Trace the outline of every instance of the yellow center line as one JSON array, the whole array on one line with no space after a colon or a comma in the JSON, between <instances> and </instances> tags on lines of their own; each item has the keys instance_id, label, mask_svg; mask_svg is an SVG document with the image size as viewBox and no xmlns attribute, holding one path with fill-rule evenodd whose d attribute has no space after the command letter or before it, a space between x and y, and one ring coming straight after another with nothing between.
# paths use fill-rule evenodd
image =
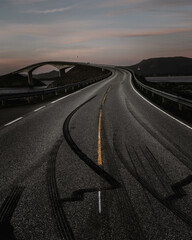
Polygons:
<instances>
[{"instance_id":1,"label":"yellow center line","mask_svg":"<svg viewBox=\"0 0 192 240\"><path fill-rule=\"evenodd\" d=\"M102 160L101 145L101 123L102 113L102 109L100 109L99 119L98 134L98 165L102 165Z\"/></svg>"},{"instance_id":2,"label":"yellow center line","mask_svg":"<svg viewBox=\"0 0 192 240\"><path fill-rule=\"evenodd\" d=\"M102 112L103 111L102 108L103 106L107 97L108 93L111 89L112 86L110 86L107 90L102 100L102 102L99 114L99 118L98 131L98 165L102 166L101 165L103 164L102 157L101 142L101 128Z\"/></svg>"},{"instance_id":3,"label":"yellow center line","mask_svg":"<svg viewBox=\"0 0 192 240\"><path fill-rule=\"evenodd\" d=\"M104 105L107 95L107 92L104 96L102 101L102 105Z\"/></svg>"}]
</instances>

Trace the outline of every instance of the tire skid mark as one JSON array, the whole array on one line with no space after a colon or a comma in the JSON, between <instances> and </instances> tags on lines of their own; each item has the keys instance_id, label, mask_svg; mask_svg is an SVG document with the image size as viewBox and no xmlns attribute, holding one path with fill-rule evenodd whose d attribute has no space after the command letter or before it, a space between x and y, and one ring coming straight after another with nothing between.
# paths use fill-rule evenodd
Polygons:
<instances>
[{"instance_id":1,"label":"tire skid mark","mask_svg":"<svg viewBox=\"0 0 192 240\"><path fill-rule=\"evenodd\" d=\"M192 184L192 175L188 175L187 177L176 183L171 186L174 193L174 194L171 195L166 199L171 200L178 200L176 199L182 198L187 195L187 194L183 188L182 187L189 185L191 182Z\"/></svg>"},{"instance_id":2,"label":"tire skid mark","mask_svg":"<svg viewBox=\"0 0 192 240\"><path fill-rule=\"evenodd\" d=\"M146 131L157 141L168 151L174 156L178 159L178 161L182 163L185 166L192 171L192 167L191 156L183 151L180 147L179 145L170 141L168 137L164 138L162 134L158 132L158 134L153 130L137 116L133 109L133 108L130 104L127 99L125 99L125 103L128 111L133 117L140 125L140 126ZM171 142L171 144L169 143Z\"/></svg>"},{"instance_id":3,"label":"tire skid mark","mask_svg":"<svg viewBox=\"0 0 192 240\"><path fill-rule=\"evenodd\" d=\"M144 188L156 199L169 210L176 216L178 217L191 228L192 228L192 217L188 215L179 209L175 207L174 202L173 202L168 199L163 197L163 195L159 193L141 176L136 174L136 172L132 169L131 169L125 158L121 156L120 159L125 167L129 172L141 185ZM120 155L117 146L114 146L116 151L118 155ZM130 158L131 160L132 156L129 152L128 155Z\"/></svg>"},{"instance_id":4,"label":"tire skid mark","mask_svg":"<svg viewBox=\"0 0 192 240\"><path fill-rule=\"evenodd\" d=\"M150 149L146 146L144 147L140 147L141 151L142 151L143 155L147 161L148 161L151 168L153 170L157 177L163 188L167 193L169 196L171 193L171 188L168 186L171 186L172 182L171 180L158 161L154 156Z\"/></svg>"},{"instance_id":5,"label":"tire skid mark","mask_svg":"<svg viewBox=\"0 0 192 240\"><path fill-rule=\"evenodd\" d=\"M16 239L14 235L14 229L12 225L11 224L11 219L14 212L20 199L22 194L24 190L24 187L20 186L14 186L12 190L8 196L3 203L0 209L0 236L3 236L3 239Z\"/></svg>"},{"instance_id":6,"label":"tire skid mark","mask_svg":"<svg viewBox=\"0 0 192 240\"><path fill-rule=\"evenodd\" d=\"M124 183L122 179L121 181L121 188L116 191L115 193L118 199L119 203L122 203L121 206L121 210L119 214L121 214L122 214L122 219L123 219L123 215L125 218L125 223L123 223L127 226L127 230L132 238L130 239L146 239L145 235L144 234L140 223L139 218L135 210L132 202L127 191ZM119 173L119 167L114 159L114 155L115 153L109 144L107 138L107 136L105 128L103 126L103 131L104 139L106 139L106 141L104 141L104 145L107 153L106 158L110 159L110 163L108 167L116 174L118 179L121 179L121 173ZM113 143L115 138L113 134ZM123 214L121 212L125 213L125 214ZM131 225L131 229L130 231L130 227ZM126 214L126 213L130 213L128 214ZM123 199L123 203L122 202Z\"/></svg>"},{"instance_id":7,"label":"tire skid mark","mask_svg":"<svg viewBox=\"0 0 192 240\"><path fill-rule=\"evenodd\" d=\"M140 175L139 174L135 163L134 162L133 157L131 157L130 150L129 151L127 145L125 145L126 150L131 161L131 163L133 167L135 173L138 178L139 178ZM157 217L155 213L155 210L149 197L145 189L143 187L143 191L148 203L151 208L153 215L155 218L156 220L157 218ZM134 146L132 149L133 153L136 157L142 167L145 172L145 173L148 177L149 181L150 179L150 178L147 173L145 168L137 153L134 148Z\"/></svg>"},{"instance_id":8,"label":"tire skid mark","mask_svg":"<svg viewBox=\"0 0 192 240\"><path fill-rule=\"evenodd\" d=\"M66 140L71 149L73 150L76 155L78 155L81 160L88 166L98 175L110 185L109 187L104 187L98 188L100 187L89 189L81 189L72 193L72 194L69 198L65 198L61 200L62 202L71 201L80 201L84 199L84 195L85 193L96 192L106 190L110 190L118 188L122 187L121 186L121 184L114 178L104 170L92 161L76 144L73 140L70 134L69 128L69 124L71 119L76 112L86 104L96 97L97 96L94 96L79 106L70 113L66 119L63 126L63 133Z\"/></svg>"},{"instance_id":9,"label":"tire skid mark","mask_svg":"<svg viewBox=\"0 0 192 240\"><path fill-rule=\"evenodd\" d=\"M48 192L51 205L53 214L56 221L57 226L61 239L68 240L73 240L75 239L71 228L66 217L63 207L60 201L60 197L57 185L55 169L56 161L57 154L61 145L63 141L63 138L57 142L53 149L52 154L52 158L48 161L47 168L47 176Z\"/></svg>"}]
</instances>

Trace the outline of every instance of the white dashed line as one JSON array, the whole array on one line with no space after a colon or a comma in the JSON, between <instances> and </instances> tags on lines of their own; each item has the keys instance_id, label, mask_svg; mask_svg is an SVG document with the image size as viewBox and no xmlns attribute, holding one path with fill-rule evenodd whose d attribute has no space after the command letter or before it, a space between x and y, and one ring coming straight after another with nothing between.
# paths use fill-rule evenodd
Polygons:
<instances>
[{"instance_id":1,"label":"white dashed line","mask_svg":"<svg viewBox=\"0 0 192 240\"><path fill-rule=\"evenodd\" d=\"M60 98L56 100L51 102L51 104L53 104L66 98L76 94L84 90L85 89L86 89L95 85L99 83L99 82L95 82L97 83L91 84L88 86L81 89L79 89L79 90L67 95ZM8 126L24 118L22 117L20 117L16 119L4 125L4 126ZM46 107L47 106L43 106L39 107L40 108L34 110L33 112L36 112ZM115 78L116 75L112 77L113 78L109 80L112 80L114 78ZM104 79L100 81L101 82L107 79Z\"/></svg>"},{"instance_id":2,"label":"white dashed line","mask_svg":"<svg viewBox=\"0 0 192 240\"><path fill-rule=\"evenodd\" d=\"M174 117L161 109L149 101L138 92L134 87L132 83L132 79L130 82L130 83L133 90L143 99L151 105L163 113L176 121L189 129L192 130L192 127L191 127L183 122Z\"/></svg>"},{"instance_id":3,"label":"white dashed line","mask_svg":"<svg viewBox=\"0 0 192 240\"><path fill-rule=\"evenodd\" d=\"M47 106L41 106L43 107L39 107L39 108L34 110L34 112L36 112L46 107Z\"/></svg>"},{"instance_id":4,"label":"white dashed line","mask_svg":"<svg viewBox=\"0 0 192 240\"><path fill-rule=\"evenodd\" d=\"M20 117L16 119L4 125L4 126L8 126L22 119L24 117Z\"/></svg>"},{"instance_id":5,"label":"white dashed line","mask_svg":"<svg viewBox=\"0 0 192 240\"><path fill-rule=\"evenodd\" d=\"M53 104L71 95L67 95L67 96L62 97L56 100L51 102Z\"/></svg>"},{"instance_id":6,"label":"white dashed line","mask_svg":"<svg viewBox=\"0 0 192 240\"><path fill-rule=\"evenodd\" d=\"M101 215L101 191L98 191L98 195L99 207L99 212Z\"/></svg>"},{"instance_id":7,"label":"white dashed line","mask_svg":"<svg viewBox=\"0 0 192 240\"><path fill-rule=\"evenodd\" d=\"M79 89L79 90L67 95L56 100L51 102L51 104L53 104L68 97L76 94L82 91L84 91L84 90L94 86L95 85L102 82L106 80L108 78L102 80L89 85L90 86L85 87L81 89ZM108 80L112 81L114 78L115 80L116 75L114 76L110 79Z\"/></svg>"}]
</instances>

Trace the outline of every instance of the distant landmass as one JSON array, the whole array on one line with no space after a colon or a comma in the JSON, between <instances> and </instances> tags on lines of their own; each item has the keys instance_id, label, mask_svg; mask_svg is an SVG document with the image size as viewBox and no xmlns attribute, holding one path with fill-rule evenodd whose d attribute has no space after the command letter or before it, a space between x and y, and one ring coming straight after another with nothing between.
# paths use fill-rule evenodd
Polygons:
<instances>
[{"instance_id":1,"label":"distant landmass","mask_svg":"<svg viewBox=\"0 0 192 240\"><path fill-rule=\"evenodd\" d=\"M191 75L192 77L192 58L182 57L162 57L160 58L153 58L147 59L142 61L137 64L127 67L131 69L136 73L145 77L148 76L187 76Z\"/></svg>"},{"instance_id":2,"label":"distant landmass","mask_svg":"<svg viewBox=\"0 0 192 240\"><path fill-rule=\"evenodd\" d=\"M47 85L43 82L47 80L52 82L47 84L48 89L49 88L62 86L66 84L79 82L84 81L91 78L95 78L103 75L104 74L108 73L110 71L106 70L102 71L102 69L97 67L78 65L77 65L65 73L64 77L60 78L59 76L59 72L54 70L46 73L34 74L33 75L34 86L45 86ZM19 74L15 73L17 74L9 74L2 76L0 76L0 88L13 88L28 87L28 77L25 75Z\"/></svg>"},{"instance_id":3,"label":"distant landmass","mask_svg":"<svg viewBox=\"0 0 192 240\"><path fill-rule=\"evenodd\" d=\"M10 88L12 87L17 88L22 87L26 87L30 86L28 84L28 80L27 76L24 76L20 74L15 73L17 74L9 74L1 76L0 77L0 88L8 88L6 87ZM39 80L38 79L34 79L34 86L45 86L45 84Z\"/></svg>"},{"instance_id":4,"label":"distant landmass","mask_svg":"<svg viewBox=\"0 0 192 240\"><path fill-rule=\"evenodd\" d=\"M34 73L33 78L40 79L47 79L45 80L59 77L59 71L54 70L46 73L35 74Z\"/></svg>"}]
</instances>

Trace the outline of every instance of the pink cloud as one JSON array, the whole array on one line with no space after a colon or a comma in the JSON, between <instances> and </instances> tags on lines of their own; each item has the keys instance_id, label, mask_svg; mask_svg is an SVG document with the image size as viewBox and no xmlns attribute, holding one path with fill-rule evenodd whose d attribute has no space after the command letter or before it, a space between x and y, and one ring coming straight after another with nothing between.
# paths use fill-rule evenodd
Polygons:
<instances>
[{"instance_id":1,"label":"pink cloud","mask_svg":"<svg viewBox=\"0 0 192 240\"><path fill-rule=\"evenodd\" d=\"M5 26L0 29L0 35L2 36L1 40L12 39L17 36L20 37L26 36L29 37L46 37L46 43L52 43L54 37L55 43L66 44L71 44L91 41L93 40L113 38L130 37L139 37L156 36L172 34L188 32L192 32L192 28L184 28L180 27L176 28L168 28L156 30L150 29L135 29L137 30L131 29L120 29L112 30L114 29L102 30L90 30L92 23L84 25L84 22L79 22L74 21L65 23L41 24L16 24ZM79 30L73 31L74 28Z\"/></svg>"},{"instance_id":2,"label":"pink cloud","mask_svg":"<svg viewBox=\"0 0 192 240\"><path fill-rule=\"evenodd\" d=\"M117 7L128 6L128 4L133 3L145 2L148 0L117 0L119 1L113 0L109 0L111 1L104 1L96 4L91 7L98 8L106 8Z\"/></svg>"},{"instance_id":3,"label":"pink cloud","mask_svg":"<svg viewBox=\"0 0 192 240\"><path fill-rule=\"evenodd\" d=\"M14 4L27 4L38 3L43 2L46 0L7 0L10 2Z\"/></svg>"}]
</instances>

